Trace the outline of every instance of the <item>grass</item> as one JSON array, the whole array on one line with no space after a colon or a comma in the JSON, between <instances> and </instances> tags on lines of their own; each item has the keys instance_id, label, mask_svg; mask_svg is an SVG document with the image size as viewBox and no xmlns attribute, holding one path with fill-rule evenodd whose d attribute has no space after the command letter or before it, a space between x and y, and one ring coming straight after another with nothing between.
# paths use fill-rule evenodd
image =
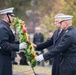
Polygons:
<instances>
[{"instance_id":1,"label":"grass","mask_svg":"<svg viewBox=\"0 0 76 75\"><path fill-rule=\"evenodd\" d=\"M29 75L34 75L32 68L30 66L22 65L24 66L18 65L13 65L13 70L14 72L18 72ZM35 73L38 73L36 74L40 73L44 73L48 75L51 75L51 66L49 67L36 66L34 69Z\"/></svg>"}]
</instances>

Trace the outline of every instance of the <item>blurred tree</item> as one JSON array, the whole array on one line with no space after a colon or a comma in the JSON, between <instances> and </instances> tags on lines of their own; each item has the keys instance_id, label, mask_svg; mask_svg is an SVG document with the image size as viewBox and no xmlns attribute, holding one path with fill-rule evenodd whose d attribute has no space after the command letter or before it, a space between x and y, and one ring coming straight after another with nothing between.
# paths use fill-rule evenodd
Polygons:
<instances>
[{"instance_id":1,"label":"blurred tree","mask_svg":"<svg viewBox=\"0 0 76 75\"><path fill-rule=\"evenodd\" d=\"M15 12L16 16L17 16L22 19L23 19L24 21L25 17L27 17L25 13L26 10L31 8L30 5L30 1L32 0L9 0L9 7L15 7Z\"/></svg>"},{"instance_id":2,"label":"blurred tree","mask_svg":"<svg viewBox=\"0 0 76 75\"><path fill-rule=\"evenodd\" d=\"M74 16L73 21L74 26L76 27L75 23L76 21L75 22L76 17L76 13L75 15L76 9L76 0L59 0L61 1L57 0L0 0L0 10L8 7L15 7L15 11L14 11L16 16L17 16L26 22L27 27L29 31L29 33L33 33L34 31L35 26L41 25L41 26L46 28L46 30L48 30L52 29L54 32L55 28L53 24L55 23L53 22L54 20L54 15L58 13L60 13L69 14Z\"/></svg>"},{"instance_id":3,"label":"blurred tree","mask_svg":"<svg viewBox=\"0 0 76 75\"><path fill-rule=\"evenodd\" d=\"M64 1L68 4L66 5L69 5L69 9L71 10L68 10L68 13L72 15L73 15L73 24L76 28L76 12L75 14L76 10L76 0L68 0L70 1L66 0Z\"/></svg>"},{"instance_id":4,"label":"blurred tree","mask_svg":"<svg viewBox=\"0 0 76 75\"><path fill-rule=\"evenodd\" d=\"M46 15L42 18L40 26L41 26L42 33L45 35L45 40L48 36L49 30L55 31L54 30L56 29L54 23L54 18L52 17L53 15L52 13L49 17L49 15Z\"/></svg>"}]
</instances>

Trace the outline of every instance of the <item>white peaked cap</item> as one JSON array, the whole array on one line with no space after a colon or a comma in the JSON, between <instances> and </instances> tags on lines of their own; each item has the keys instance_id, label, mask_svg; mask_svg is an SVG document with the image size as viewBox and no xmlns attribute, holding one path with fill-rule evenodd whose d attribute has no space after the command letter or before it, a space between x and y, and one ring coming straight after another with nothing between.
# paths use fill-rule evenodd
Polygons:
<instances>
[{"instance_id":1,"label":"white peaked cap","mask_svg":"<svg viewBox=\"0 0 76 75\"><path fill-rule=\"evenodd\" d=\"M40 27L36 27L35 30L40 30L41 28Z\"/></svg>"},{"instance_id":2,"label":"white peaked cap","mask_svg":"<svg viewBox=\"0 0 76 75\"><path fill-rule=\"evenodd\" d=\"M70 20L74 17L70 15L60 15L62 16L58 16L56 17L62 20Z\"/></svg>"},{"instance_id":3,"label":"white peaked cap","mask_svg":"<svg viewBox=\"0 0 76 75\"><path fill-rule=\"evenodd\" d=\"M14 7L10 7L12 8L3 9L5 10L0 10L0 14L2 14L13 13Z\"/></svg>"},{"instance_id":4,"label":"white peaked cap","mask_svg":"<svg viewBox=\"0 0 76 75\"><path fill-rule=\"evenodd\" d=\"M66 14L61 13L57 13L59 14L56 14L54 18L56 18L54 19L58 18L58 16L64 16Z\"/></svg>"}]
</instances>

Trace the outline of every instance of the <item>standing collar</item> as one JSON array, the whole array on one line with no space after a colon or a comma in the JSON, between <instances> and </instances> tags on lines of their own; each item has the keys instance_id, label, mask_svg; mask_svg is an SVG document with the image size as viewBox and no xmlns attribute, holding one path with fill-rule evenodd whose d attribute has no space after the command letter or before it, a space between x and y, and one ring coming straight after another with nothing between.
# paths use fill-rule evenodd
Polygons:
<instances>
[{"instance_id":1,"label":"standing collar","mask_svg":"<svg viewBox=\"0 0 76 75\"><path fill-rule=\"evenodd\" d=\"M64 31L67 32L72 29L75 29L73 28L75 27L71 26L69 27Z\"/></svg>"},{"instance_id":2,"label":"standing collar","mask_svg":"<svg viewBox=\"0 0 76 75\"><path fill-rule=\"evenodd\" d=\"M66 29L67 30L69 30L74 28L75 27L71 26Z\"/></svg>"},{"instance_id":3,"label":"standing collar","mask_svg":"<svg viewBox=\"0 0 76 75\"><path fill-rule=\"evenodd\" d=\"M8 23L3 20L0 22L4 23L4 25L10 26L9 23Z\"/></svg>"}]
</instances>

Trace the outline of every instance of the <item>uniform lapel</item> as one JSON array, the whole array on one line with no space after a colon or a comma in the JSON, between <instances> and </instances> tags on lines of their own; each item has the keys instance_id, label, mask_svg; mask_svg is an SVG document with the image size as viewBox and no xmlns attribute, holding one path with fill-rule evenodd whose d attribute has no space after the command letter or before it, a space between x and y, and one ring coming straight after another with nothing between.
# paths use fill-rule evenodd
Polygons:
<instances>
[{"instance_id":1,"label":"uniform lapel","mask_svg":"<svg viewBox=\"0 0 76 75\"><path fill-rule=\"evenodd\" d=\"M56 30L55 34L54 35L54 44L57 39L59 30Z\"/></svg>"},{"instance_id":2,"label":"uniform lapel","mask_svg":"<svg viewBox=\"0 0 76 75\"><path fill-rule=\"evenodd\" d=\"M58 35L57 36L55 42L55 43L61 38L65 31L61 31L61 32L58 37ZM59 33L58 31L57 35L58 33Z\"/></svg>"}]
</instances>

